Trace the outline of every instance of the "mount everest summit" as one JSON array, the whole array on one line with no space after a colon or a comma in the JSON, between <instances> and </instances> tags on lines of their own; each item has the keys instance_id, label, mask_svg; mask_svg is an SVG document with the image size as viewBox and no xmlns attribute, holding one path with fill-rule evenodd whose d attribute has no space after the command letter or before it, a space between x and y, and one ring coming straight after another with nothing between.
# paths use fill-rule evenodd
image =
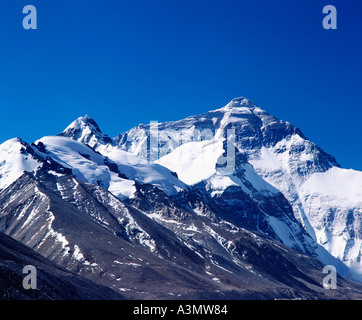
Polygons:
<instances>
[{"instance_id":1,"label":"mount everest summit","mask_svg":"<svg viewBox=\"0 0 362 320\"><path fill-rule=\"evenodd\" d=\"M112 138L103 133L95 121L88 116L78 118L57 136L47 136L29 144L17 137L0 145L0 231L40 254L43 258L94 285L111 288L112 294L103 289L109 298L148 299L263 299L286 298L325 299L362 298L362 260L362 172L341 168L334 158L304 136L300 129L269 114L246 98L236 98L222 108L174 122L142 124ZM322 286L324 265L334 265L338 273L338 290L327 290Z\"/></svg>"},{"instance_id":2,"label":"mount everest summit","mask_svg":"<svg viewBox=\"0 0 362 320\"><path fill-rule=\"evenodd\" d=\"M242 153L258 175L284 195L292 206L294 215L311 237L325 248L333 255L361 273L362 235L361 213L362 209L362 173L354 170L342 169L333 157L327 154L315 144L307 139L299 129L270 115L250 101L244 98L238 98L233 100L223 108L200 115L187 118L179 121L160 124L159 129L163 141L170 142L170 138L162 135L162 131L175 130L178 134L181 142L189 147L193 137L187 134L190 128L203 130L207 128L213 131L216 138L228 128L234 128L236 139L235 145L238 152ZM174 150L168 142L170 155L160 158L157 162L178 173L181 180L194 184L205 177L195 177L194 172L187 161L173 161L172 156L182 152L181 147ZM119 147L139 154L144 148L144 141L138 141L137 137L147 134L148 128L140 126L118 136L115 141ZM132 136L134 143L124 142L124 136ZM208 148L201 143L199 143L201 149Z\"/></svg>"}]
</instances>

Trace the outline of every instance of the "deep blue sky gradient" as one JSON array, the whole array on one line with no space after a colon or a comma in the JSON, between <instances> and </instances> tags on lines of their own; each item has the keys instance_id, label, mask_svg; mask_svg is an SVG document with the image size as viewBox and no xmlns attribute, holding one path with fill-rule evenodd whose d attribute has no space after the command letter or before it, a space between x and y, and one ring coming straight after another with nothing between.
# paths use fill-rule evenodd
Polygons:
<instances>
[{"instance_id":1,"label":"deep blue sky gradient","mask_svg":"<svg viewBox=\"0 0 362 320\"><path fill-rule=\"evenodd\" d=\"M45 135L57 134L76 118L88 114L96 120L103 131L112 137L141 123L175 120L221 107L235 97L242 96L249 98L270 113L299 127L309 139L337 158L343 167L362 170L362 1L358 0L191 0L71 0L8 0L0 3L0 31L1 39L0 62L0 142L18 136L30 143ZM38 14L38 30L24 30L22 26L22 8L29 3L37 7ZM338 15L338 30L324 30L322 26L322 7L328 4L336 5Z\"/></svg>"}]
</instances>

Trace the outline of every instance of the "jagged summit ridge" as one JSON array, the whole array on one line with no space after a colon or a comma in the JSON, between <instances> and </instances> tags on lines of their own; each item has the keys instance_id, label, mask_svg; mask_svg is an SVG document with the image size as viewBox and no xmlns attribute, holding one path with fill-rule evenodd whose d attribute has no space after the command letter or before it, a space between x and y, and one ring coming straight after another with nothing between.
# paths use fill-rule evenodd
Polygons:
<instances>
[{"instance_id":1,"label":"jagged summit ridge","mask_svg":"<svg viewBox=\"0 0 362 320\"><path fill-rule=\"evenodd\" d=\"M244 97L239 97L232 99L230 102L223 107L215 110L225 110L239 108L247 108L251 110L257 109L261 111L263 109L261 109L252 101Z\"/></svg>"},{"instance_id":2,"label":"jagged summit ridge","mask_svg":"<svg viewBox=\"0 0 362 320\"><path fill-rule=\"evenodd\" d=\"M102 132L97 123L90 116L86 115L83 117L79 117L68 126L64 131L59 134L59 136L64 136L79 141L88 145L92 147L97 143L101 143L105 144L112 143L112 139L106 135L102 133Z\"/></svg>"}]
</instances>

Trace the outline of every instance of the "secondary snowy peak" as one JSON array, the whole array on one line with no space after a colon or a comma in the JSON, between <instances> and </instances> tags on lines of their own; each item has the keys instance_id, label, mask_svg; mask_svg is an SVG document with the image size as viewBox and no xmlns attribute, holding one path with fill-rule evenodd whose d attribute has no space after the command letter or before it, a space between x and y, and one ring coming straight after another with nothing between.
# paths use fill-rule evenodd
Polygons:
<instances>
[{"instance_id":1,"label":"secondary snowy peak","mask_svg":"<svg viewBox=\"0 0 362 320\"><path fill-rule=\"evenodd\" d=\"M19 138L15 138L7 141L0 145L0 190L4 189L10 185L15 181L25 172L32 172L38 168L42 165L42 163L35 154L33 149L26 143Z\"/></svg>"},{"instance_id":2,"label":"secondary snowy peak","mask_svg":"<svg viewBox=\"0 0 362 320\"><path fill-rule=\"evenodd\" d=\"M112 140L107 135L103 134L98 125L90 116L87 115L83 117L80 117L74 121L61 133L58 135L73 139L88 145L93 148L98 143L105 144L112 143Z\"/></svg>"},{"instance_id":3,"label":"secondary snowy peak","mask_svg":"<svg viewBox=\"0 0 362 320\"><path fill-rule=\"evenodd\" d=\"M97 151L85 144L69 138L60 136L48 136L36 141L44 146L46 154L64 167L71 169L73 174L79 179L85 182L101 186L107 189L116 196L122 199L132 197L136 191L135 183L148 184L152 184L169 195L177 193L178 191L187 189L187 186L182 182L168 169L156 164L151 164L143 159L123 150L108 145L103 149L98 145L98 150L102 149L101 152Z\"/></svg>"},{"instance_id":4,"label":"secondary snowy peak","mask_svg":"<svg viewBox=\"0 0 362 320\"><path fill-rule=\"evenodd\" d=\"M135 183L126 177L121 175L115 164L105 157L96 152L87 145L66 137L54 136L48 136L36 141L44 146L46 154L64 167L71 169L73 174L79 179L85 182L104 187L118 197L123 198L132 196L136 190L134 185Z\"/></svg>"},{"instance_id":5,"label":"secondary snowy peak","mask_svg":"<svg viewBox=\"0 0 362 320\"><path fill-rule=\"evenodd\" d=\"M158 164L150 163L143 158L126 151L113 144L112 140L107 135L103 134L96 122L88 116L84 116L77 119L62 132L58 136L77 141L72 144L68 141L68 147L72 149L73 147L77 150L82 147L91 150L99 156L106 158L108 162L111 162L116 171L133 182L133 187L124 189L123 187L114 194L123 198L122 194L129 198L135 191L134 183L151 184L169 195L175 194L180 190L187 190L187 185L178 179L175 174L168 169ZM103 181L104 186L113 193L112 188L108 189L110 185L107 179L86 179L79 177L81 180L93 183L96 181ZM57 141L56 137L46 137L48 144L50 139L52 142L61 143L62 140ZM54 155L60 149L53 145ZM82 166L76 166L78 172L82 170ZM71 167L75 164L73 162L68 165Z\"/></svg>"}]
</instances>

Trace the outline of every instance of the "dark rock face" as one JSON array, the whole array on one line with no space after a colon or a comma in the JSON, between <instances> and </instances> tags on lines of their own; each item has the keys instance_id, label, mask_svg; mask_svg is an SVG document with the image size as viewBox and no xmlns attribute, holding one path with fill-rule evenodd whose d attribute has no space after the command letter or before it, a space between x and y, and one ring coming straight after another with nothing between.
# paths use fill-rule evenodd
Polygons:
<instances>
[{"instance_id":1,"label":"dark rock face","mask_svg":"<svg viewBox=\"0 0 362 320\"><path fill-rule=\"evenodd\" d=\"M251 232L227 222L214 213L215 220L194 213L186 208L172 206L172 198L168 205L161 205L164 211L160 212L159 219L149 219L147 212L142 212L120 201L106 190L97 186L82 183L69 175L58 177L41 170L36 175L26 174L0 194L1 203L0 230L37 251L63 268L104 286L111 288L128 298L157 299L189 299L222 298L231 299L260 297L264 299L279 298L342 298L339 294L343 292L343 298L358 297L358 286L340 278L341 291L334 292L323 289L321 283L323 266L315 259L298 253L266 237L257 231ZM151 188L147 191L140 187L140 193L148 194L143 201L160 191ZM82 298L76 294L72 298ZM48 296L39 296L41 300Z\"/></svg>"},{"instance_id":2,"label":"dark rock face","mask_svg":"<svg viewBox=\"0 0 362 320\"><path fill-rule=\"evenodd\" d=\"M0 300L11 300L15 299L27 300L52 299L61 300L65 299L67 300L94 299L98 300L109 299L123 299L122 295L109 288L100 285L81 277L76 274L61 268L54 263L22 244L0 232ZM23 268L29 265L36 267L36 289L24 289L23 284L23 280L27 273L23 274Z\"/></svg>"}]
</instances>

